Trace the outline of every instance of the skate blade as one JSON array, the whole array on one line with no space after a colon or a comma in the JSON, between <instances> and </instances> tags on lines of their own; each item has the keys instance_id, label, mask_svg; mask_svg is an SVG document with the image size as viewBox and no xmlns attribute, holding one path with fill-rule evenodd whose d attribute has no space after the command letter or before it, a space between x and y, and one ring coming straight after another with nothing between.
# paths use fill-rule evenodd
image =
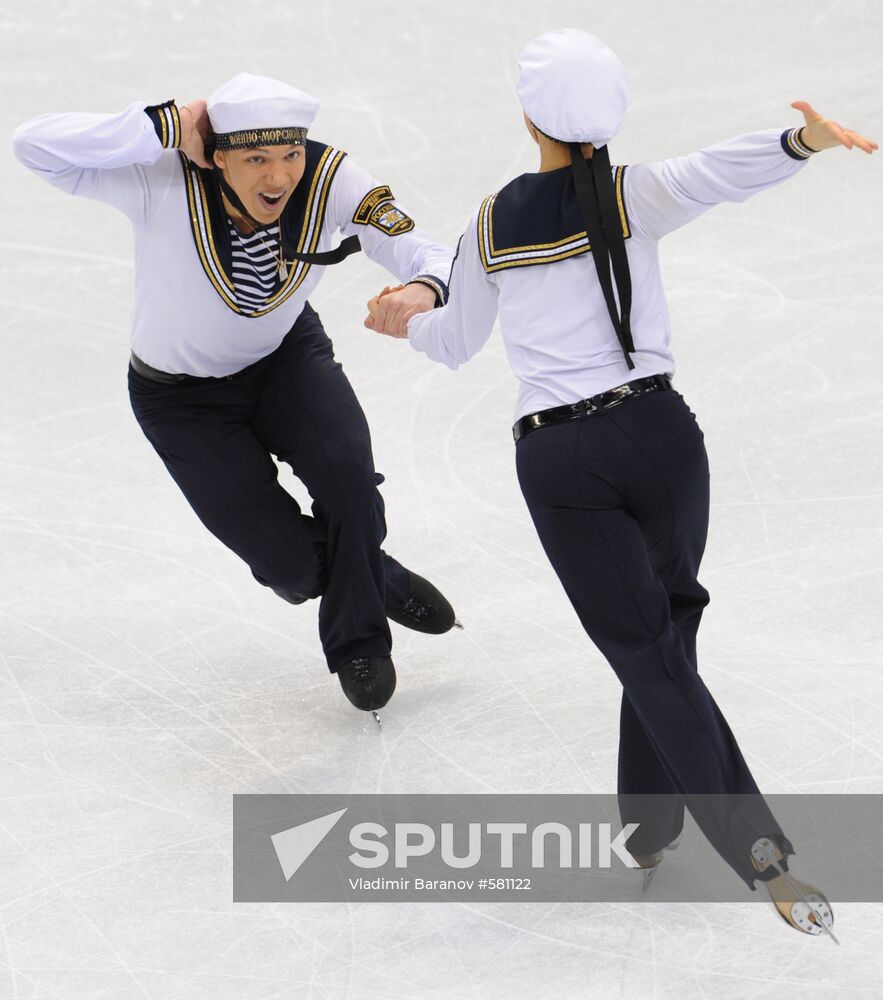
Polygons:
<instances>
[{"instance_id":1,"label":"skate blade","mask_svg":"<svg viewBox=\"0 0 883 1000\"><path fill-rule=\"evenodd\" d=\"M806 933L813 935L826 934L839 946L840 942L831 928L834 920L830 906L824 896L817 892L811 891L804 894L798 885L788 872L781 871L785 878L799 897L799 901L795 901L791 908L792 919Z\"/></svg>"},{"instance_id":2,"label":"skate blade","mask_svg":"<svg viewBox=\"0 0 883 1000\"><path fill-rule=\"evenodd\" d=\"M827 903L814 894L810 894L806 898L807 902L798 901L791 906L791 918L805 933L816 936L826 933L839 947L840 943L831 928L833 921L833 916Z\"/></svg>"},{"instance_id":3,"label":"skate blade","mask_svg":"<svg viewBox=\"0 0 883 1000\"><path fill-rule=\"evenodd\" d=\"M453 627L458 629L463 630L464 628L463 624L461 623L459 619L455 619Z\"/></svg>"},{"instance_id":4,"label":"skate blade","mask_svg":"<svg viewBox=\"0 0 883 1000\"><path fill-rule=\"evenodd\" d=\"M378 713L376 710L372 710L372 714L376 723L377 723L378 728L382 730L382 722Z\"/></svg>"},{"instance_id":5,"label":"skate blade","mask_svg":"<svg viewBox=\"0 0 883 1000\"><path fill-rule=\"evenodd\" d=\"M808 886L806 895L791 874L783 869L775 855L775 846L769 838L761 838L752 846L751 854L761 863L769 863L784 879L799 898L790 906L791 921L780 911L770 892L770 899L780 916L797 929L814 936L825 933L839 946L840 942L831 929L834 921L833 914L826 898L818 891Z\"/></svg>"}]
</instances>

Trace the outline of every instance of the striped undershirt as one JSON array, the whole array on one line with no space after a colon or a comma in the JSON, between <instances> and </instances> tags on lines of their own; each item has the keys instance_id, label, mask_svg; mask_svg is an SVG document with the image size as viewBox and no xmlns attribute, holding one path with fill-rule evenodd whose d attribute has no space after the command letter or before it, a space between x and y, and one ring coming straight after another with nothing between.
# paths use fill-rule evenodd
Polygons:
<instances>
[{"instance_id":1,"label":"striped undershirt","mask_svg":"<svg viewBox=\"0 0 883 1000\"><path fill-rule=\"evenodd\" d=\"M271 297L279 290L281 283L278 275L279 239L279 226L275 225L265 229L261 229L250 235L241 234L228 217L228 223L232 244L232 276L236 302L241 308L251 311L263 308Z\"/></svg>"}]
</instances>

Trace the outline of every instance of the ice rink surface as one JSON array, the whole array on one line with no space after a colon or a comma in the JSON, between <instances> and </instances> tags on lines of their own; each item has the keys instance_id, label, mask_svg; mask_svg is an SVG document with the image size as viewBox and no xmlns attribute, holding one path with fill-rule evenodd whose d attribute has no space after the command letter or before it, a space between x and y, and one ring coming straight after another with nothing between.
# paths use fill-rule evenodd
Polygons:
<instances>
[{"instance_id":1,"label":"ice rink surface","mask_svg":"<svg viewBox=\"0 0 883 1000\"><path fill-rule=\"evenodd\" d=\"M807 98L822 112L879 140L883 6L876 0L625 0L621 2L295 2L6 2L0 12L2 356L0 367L0 860L0 997L24 1000L171 1000L588 998L602 1000L869 1000L883 996L882 905L835 904L841 947L792 932L763 904L234 905L231 901L231 795L243 792L614 792L619 685L583 633L540 548L516 485L510 425L515 389L498 336L457 374L361 327L364 301L390 278L362 256L329 271L313 300L368 415L387 505L389 550L447 591L467 629L435 639L394 628L399 685L382 730L349 706L319 655L315 603L292 609L255 584L245 567L202 529L137 428L125 392L132 271L129 223L109 208L67 197L34 179L12 159L7 137L20 121L46 111L119 111L131 102L202 97L240 69L290 80L323 100L313 136L343 148L396 192L426 230L453 243L481 198L537 162L514 95L515 58L526 41L549 27L581 26L605 38L630 70L634 102L611 156L619 164L676 155L748 130L801 124L789 102ZM712 525L702 580L713 596L700 633L701 670L766 792L883 792L883 677L880 670L881 594L880 309L883 284L883 156L836 149L815 158L796 179L741 206L721 206L662 243L680 389L700 418L711 459Z\"/></svg>"}]
</instances>

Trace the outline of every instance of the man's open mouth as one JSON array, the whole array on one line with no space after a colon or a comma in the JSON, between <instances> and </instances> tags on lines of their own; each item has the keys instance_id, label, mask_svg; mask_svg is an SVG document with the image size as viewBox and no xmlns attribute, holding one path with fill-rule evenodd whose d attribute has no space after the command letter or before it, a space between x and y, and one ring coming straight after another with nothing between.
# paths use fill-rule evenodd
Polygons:
<instances>
[{"instance_id":1,"label":"man's open mouth","mask_svg":"<svg viewBox=\"0 0 883 1000\"><path fill-rule=\"evenodd\" d=\"M259 192L258 197L259 201L265 210L271 212L280 206L287 192L283 192L274 195L264 192Z\"/></svg>"}]
</instances>

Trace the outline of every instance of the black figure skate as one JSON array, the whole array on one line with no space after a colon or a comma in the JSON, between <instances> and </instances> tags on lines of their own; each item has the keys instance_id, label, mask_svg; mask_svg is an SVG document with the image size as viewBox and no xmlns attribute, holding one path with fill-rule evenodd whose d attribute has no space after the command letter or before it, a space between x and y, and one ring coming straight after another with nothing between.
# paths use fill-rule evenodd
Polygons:
<instances>
[{"instance_id":1,"label":"black figure skate","mask_svg":"<svg viewBox=\"0 0 883 1000\"><path fill-rule=\"evenodd\" d=\"M336 672L344 693L350 702L358 709L372 712L377 723L381 725L377 711L388 703L396 687L396 675L392 659L388 657L357 657L340 667Z\"/></svg>"},{"instance_id":2,"label":"black figure skate","mask_svg":"<svg viewBox=\"0 0 883 1000\"><path fill-rule=\"evenodd\" d=\"M409 592L407 600L399 605L387 605L386 614L389 619L407 628L429 634L442 634L454 627L461 627L450 604L440 591L427 580L408 570Z\"/></svg>"}]
</instances>

